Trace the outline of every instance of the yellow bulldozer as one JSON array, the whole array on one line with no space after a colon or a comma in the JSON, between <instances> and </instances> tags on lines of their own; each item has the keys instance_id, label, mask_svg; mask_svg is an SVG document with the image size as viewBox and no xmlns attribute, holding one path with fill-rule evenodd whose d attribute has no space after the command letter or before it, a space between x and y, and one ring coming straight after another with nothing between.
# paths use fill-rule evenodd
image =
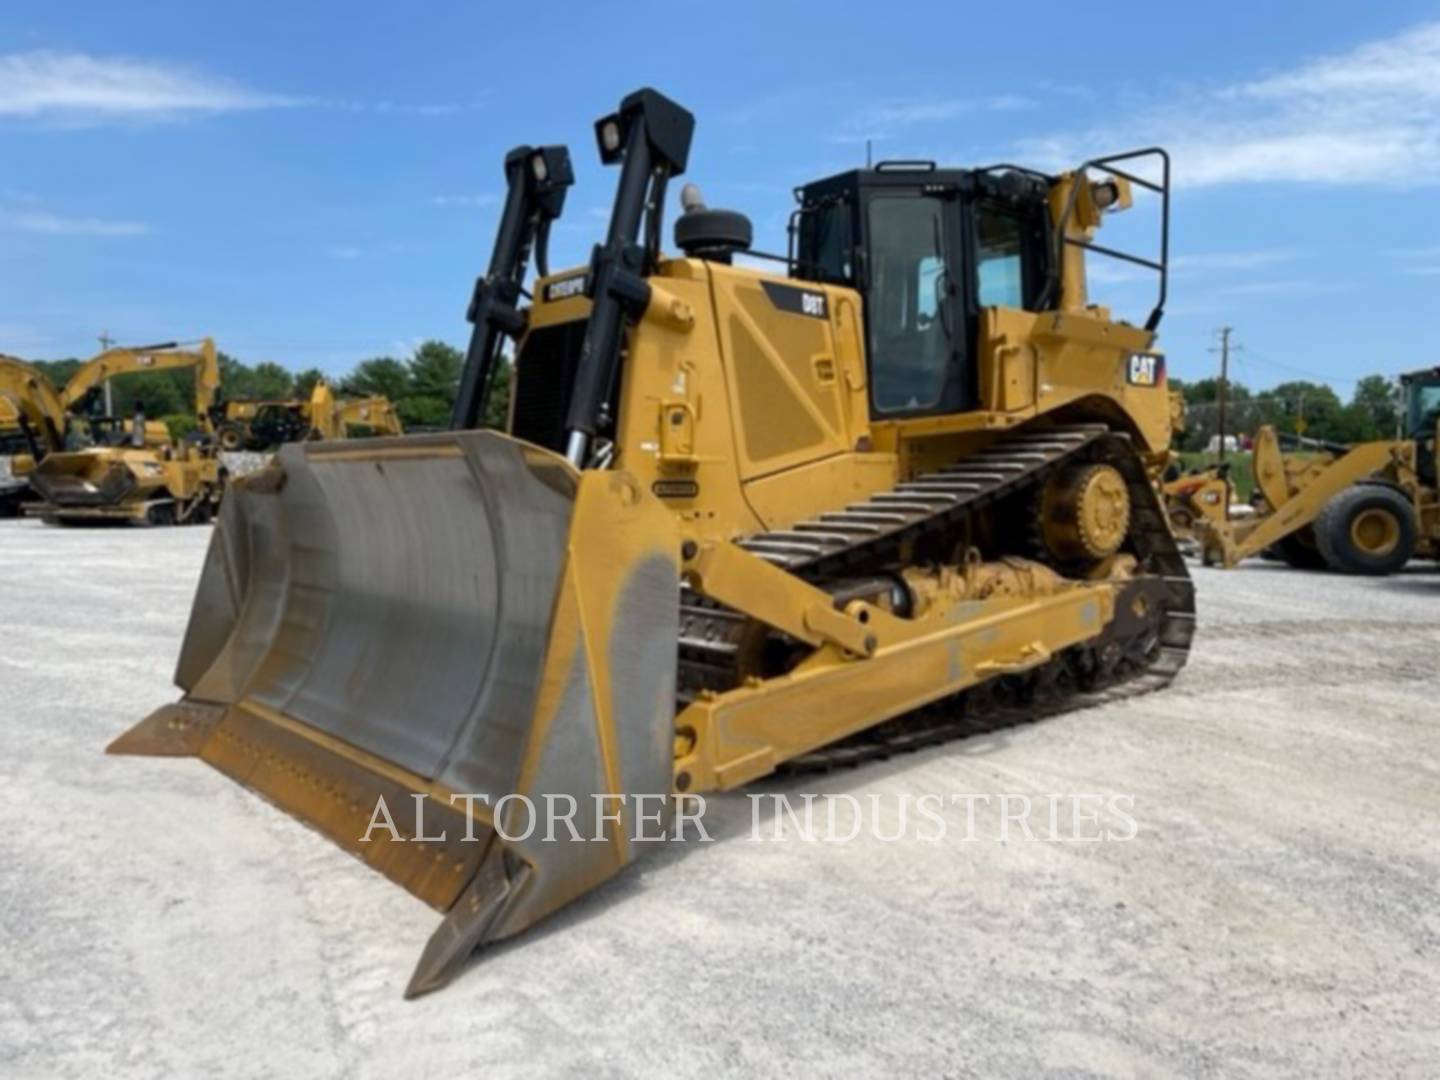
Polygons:
<instances>
[{"instance_id":1,"label":"yellow bulldozer","mask_svg":"<svg viewBox=\"0 0 1440 1080\"><path fill-rule=\"evenodd\" d=\"M211 520L220 500L226 478L215 456L209 414L220 381L214 342L208 338L187 349L177 343L108 349L83 365L63 388L62 403L68 413L74 413L112 378L121 375L187 368L194 370L196 432L175 443L165 425L139 414L129 419L93 414L87 418L92 446L48 455L30 474L30 483L43 501L28 510L51 524L96 524L101 523L170 524L199 523Z\"/></svg>"},{"instance_id":2,"label":"yellow bulldozer","mask_svg":"<svg viewBox=\"0 0 1440 1080\"><path fill-rule=\"evenodd\" d=\"M550 272L545 243L573 177L564 146L518 147L505 158L507 194L488 271L476 284L468 314L474 327L450 432L353 443L289 443L267 469L232 484L206 562L176 674L184 699L161 708L111 744L112 753L197 756L309 824L446 915L419 959L407 995L447 983L479 946L514 935L622 870L701 793L734 789L781 769L832 768L1166 686L1185 663L1194 626L1193 590L1154 486L1170 442L1170 406L1157 339L1169 253L1143 258L1096 244L1097 228L1141 192L1168 217L1168 158L1157 149L1094 160L1057 176L1008 165L965 170L909 161L847 171L800 187L788 252L760 271L745 216L711 208L687 185L670 255L660 249L667 182L685 170L694 119L655 90L639 90L595 125L600 159L620 169L607 235L584 267ZM1126 257L1157 272L1159 299L1144 326L1121 322L1086 296L1086 257ZM477 430L502 351L512 341L516 361L508 433Z\"/></svg>"},{"instance_id":3,"label":"yellow bulldozer","mask_svg":"<svg viewBox=\"0 0 1440 1080\"><path fill-rule=\"evenodd\" d=\"M347 438L355 428L376 436L402 435L404 430L391 402L381 395L356 399L337 398L332 388L323 380L316 382L307 400L232 399L213 406L212 413L217 443L225 451L269 451L287 442L321 439Z\"/></svg>"},{"instance_id":4,"label":"yellow bulldozer","mask_svg":"<svg viewBox=\"0 0 1440 1080\"><path fill-rule=\"evenodd\" d=\"M0 517L17 516L30 492L29 478L37 463L51 453L63 450L66 430L65 410L59 394L40 370L16 358L0 355Z\"/></svg>"},{"instance_id":5,"label":"yellow bulldozer","mask_svg":"<svg viewBox=\"0 0 1440 1080\"><path fill-rule=\"evenodd\" d=\"M1374 576L1393 574L1415 557L1440 558L1440 487L1437 483L1437 427L1440 423L1440 367L1401 375L1403 437L1348 446L1295 438L1300 453L1285 454L1281 437L1269 424L1257 430L1252 449L1256 495L1246 514L1238 515L1227 469L1215 466L1167 485L1172 521L1192 530L1206 563L1230 568L1259 553L1277 557L1295 567Z\"/></svg>"}]
</instances>

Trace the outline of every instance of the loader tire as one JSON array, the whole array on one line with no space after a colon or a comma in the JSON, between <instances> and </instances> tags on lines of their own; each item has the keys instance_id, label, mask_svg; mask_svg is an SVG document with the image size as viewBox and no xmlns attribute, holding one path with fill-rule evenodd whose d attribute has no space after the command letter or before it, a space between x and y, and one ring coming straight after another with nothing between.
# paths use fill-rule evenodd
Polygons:
<instances>
[{"instance_id":1,"label":"loader tire","mask_svg":"<svg viewBox=\"0 0 1440 1080\"><path fill-rule=\"evenodd\" d=\"M243 426L232 423L225 423L220 426L216 433L216 439L221 449L227 452L236 452L245 449L247 441L247 433Z\"/></svg>"},{"instance_id":2,"label":"loader tire","mask_svg":"<svg viewBox=\"0 0 1440 1080\"><path fill-rule=\"evenodd\" d=\"M1396 572L1405 566L1414 554L1417 530L1413 506L1404 495L1392 488L1378 484L1360 484L1347 489L1332 497L1314 523L1317 546L1331 570L1358 575L1383 576Z\"/></svg>"},{"instance_id":3,"label":"loader tire","mask_svg":"<svg viewBox=\"0 0 1440 1080\"><path fill-rule=\"evenodd\" d=\"M1325 555L1320 552L1314 527L1306 527L1283 538L1266 551L1267 557L1273 549L1275 556L1294 569L1309 570L1323 570L1329 566Z\"/></svg>"},{"instance_id":4,"label":"loader tire","mask_svg":"<svg viewBox=\"0 0 1440 1080\"><path fill-rule=\"evenodd\" d=\"M146 509L143 520L147 524L153 526L167 526L174 525L177 519L176 512L176 504L172 501L154 503Z\"/></svg>"}]
</instances>

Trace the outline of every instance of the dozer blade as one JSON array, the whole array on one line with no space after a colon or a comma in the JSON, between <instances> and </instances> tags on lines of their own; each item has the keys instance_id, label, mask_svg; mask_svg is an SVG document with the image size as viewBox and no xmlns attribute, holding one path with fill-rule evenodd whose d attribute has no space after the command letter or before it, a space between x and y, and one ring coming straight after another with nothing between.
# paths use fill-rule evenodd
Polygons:
<instances>
[{"instance_id":1,"label":"dozer blade","mask_svg":"<svg viewBox=\"0 0 1440 1080\"><path fill-rule=\"evenodd\" d=\"M176 673L184 699L161 709L111 744L111 753L196 755L315 828L447 915L422 954L406 996L437 988L451 978L477 946L515 934L617 872L636 852L636 809L651 816L671 793L679 538L672 515L624 472L577 472L554 454L494 433L464 432L353 443L287 444L269 469L231 485L207 558ZM558 816L547 840L547 800ZM574 805L573 830L558 818Z\"/></svg>"}]
</instances>

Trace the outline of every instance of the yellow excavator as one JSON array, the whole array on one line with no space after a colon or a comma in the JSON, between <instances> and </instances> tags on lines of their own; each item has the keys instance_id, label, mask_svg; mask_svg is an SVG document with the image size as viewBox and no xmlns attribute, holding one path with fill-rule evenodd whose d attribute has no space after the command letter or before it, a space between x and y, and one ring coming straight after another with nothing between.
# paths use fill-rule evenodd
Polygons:
<instances>
[{"instance_id":1,"label":"yellow excavator","mask_svg":"<svg viewBox=\"0 0 1440 1080\"><path fill-rule=\"evenodd\" d=\"M315 439L348 438L352 429L362 429L369 434L379 436L402 435L404 430L391 402L383 396L343 399L337 397L329 384L322 380L316 383L307 400L233 399L214 406L212 415L219 447L226 451L269 451L287 442Z\"/></svg>"},{"instance_id":2,"label":"yellow excavator","mask_svg":"<svg viewBox=\"0 0 1440 1080\"><path fill-rule=\"evenodd\" d=\"M1206 563L1230 568L1257 554L1271 554L1295 567L1381 577L1399 571L1413 558L1440 558L1440 487L1437 483L1437 430L1440 426L1440 367L1410 372L1401 376L1403 437L1348 445L1297 439L1305 454L1286 454L1276 430L1267 424L1257 430L1252 449L1256 496L1248 514L1237 515L1227 470L1214 466L1166 486L1172 524L1191 528Z\"/></svg>"},{"instance_id":3,"label":"yellow excavator","mask_svg":"<svg viewBox=\"0 0 1440 1080\"><path fill-rule=\"evenodd\" d=\"M1185 663L1194 624L1193 589L1154 487L1170 442L1170 404L1157 340L1169 254L1146 258L1097 244L1101 222L1143 190L1168 222L1168 157L1157 149L1097 159L1057 176L1009 165L966 169L903 161L844 172L800 187L786 255L753 251L750 220L683 191L672 256L660 250L667 183L686 168L694 118L648 88L596 123L600 159L620 169L607 235L586 266L551 273L545 243L573 177L564 146L517 147L505 159L507 194L488 271L476 284L468 314L474 327L450 432L357 442L286 444L268 468L231 485L207 559L176 673L184 695L114 741L112 753L197 756L304 821L444 914L409 983L410 996L444 985L479 946L514 935L622 870L703 793L734 789L781 769L835 768L1166 686ZM1115 255L1156 271L1160 297L1144 326L1120 322L1086 295L1086 257ZM513 342L515 369L508 433L477 430L503 348Z\"/></svg>"},{"instance_id":4,"label":"yellow excavator","mask_svg":"<svg viewBox=\"0 0 1440 1080\"><path fill-rule=\"evenodd\" d=\"M202 523L211 519L221 499L225 478L214 453L210 412L220 383L215 343L208 337L189 349L177 343L108 349L83 365L65 386L61 401L68 413L74 413L111 378L121 375L187 368L195 372L195 413L198 430L175 444L164 424L138 414L129 420L92 414L89 418L90 435L97 445L77 450L49 454L30 475L31 485L44 501L29 510L51 524L119 523L150 524Z\"/></svg>"},{"instance_id":5,"label":"yellow excavator","mask_svg":"<svg viewBox=\"0 0 1440 1080\"><path fill-rule=\"evenodd\" d=\"M59 394L41 370L16 358L0 355L0 517L17 516L30 491L29 478L37 463L51 453L63 450L66 430L65 410Z\"/></svg>"}]
</instances>

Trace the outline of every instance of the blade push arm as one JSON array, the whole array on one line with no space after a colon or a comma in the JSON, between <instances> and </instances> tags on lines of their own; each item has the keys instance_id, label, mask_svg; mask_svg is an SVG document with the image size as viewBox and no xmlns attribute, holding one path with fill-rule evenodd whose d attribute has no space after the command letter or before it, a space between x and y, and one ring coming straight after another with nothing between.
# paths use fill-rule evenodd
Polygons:
<instances>
[{"instance_id":1,"label":"blade push arm","mask_svg":"<svg viewBox=\"0 0 1440 1080\"><path fill-rule=\"evenodd\" d=\"M566 425L569 433L566 456L576 468L583 467L590 440L602 423L618 365L624 321L642 314L650 300L650 289L645 279L658 252L659 222L667 179L684 172L694 126L694 115L652 89L642 89L624 98L617 112L596 122L597 139L604 164L622 163L606 243L594 249L585 288L593 306L581 349ZM646 245L638 245L641 225L649 217Z\"/></svg>"},{"instance_id":2,"label":"blade push arm","mask_svg":"<svg viewBox=\"0 0 1440 1080\"><path fill-rule=\"evenodd\" d=\"M473 327L452 418L451 429L462 430L478 427L482 422L495 367L505 338L518 336L526 325L517 305L533 246L539 275L546 275L549 226L562 212L566 189L574 182L568 150L563 146L528 147L520 145L505 157L507 193L488 272L477 280L467 316Z\"/></svg>"}]
</instances>

